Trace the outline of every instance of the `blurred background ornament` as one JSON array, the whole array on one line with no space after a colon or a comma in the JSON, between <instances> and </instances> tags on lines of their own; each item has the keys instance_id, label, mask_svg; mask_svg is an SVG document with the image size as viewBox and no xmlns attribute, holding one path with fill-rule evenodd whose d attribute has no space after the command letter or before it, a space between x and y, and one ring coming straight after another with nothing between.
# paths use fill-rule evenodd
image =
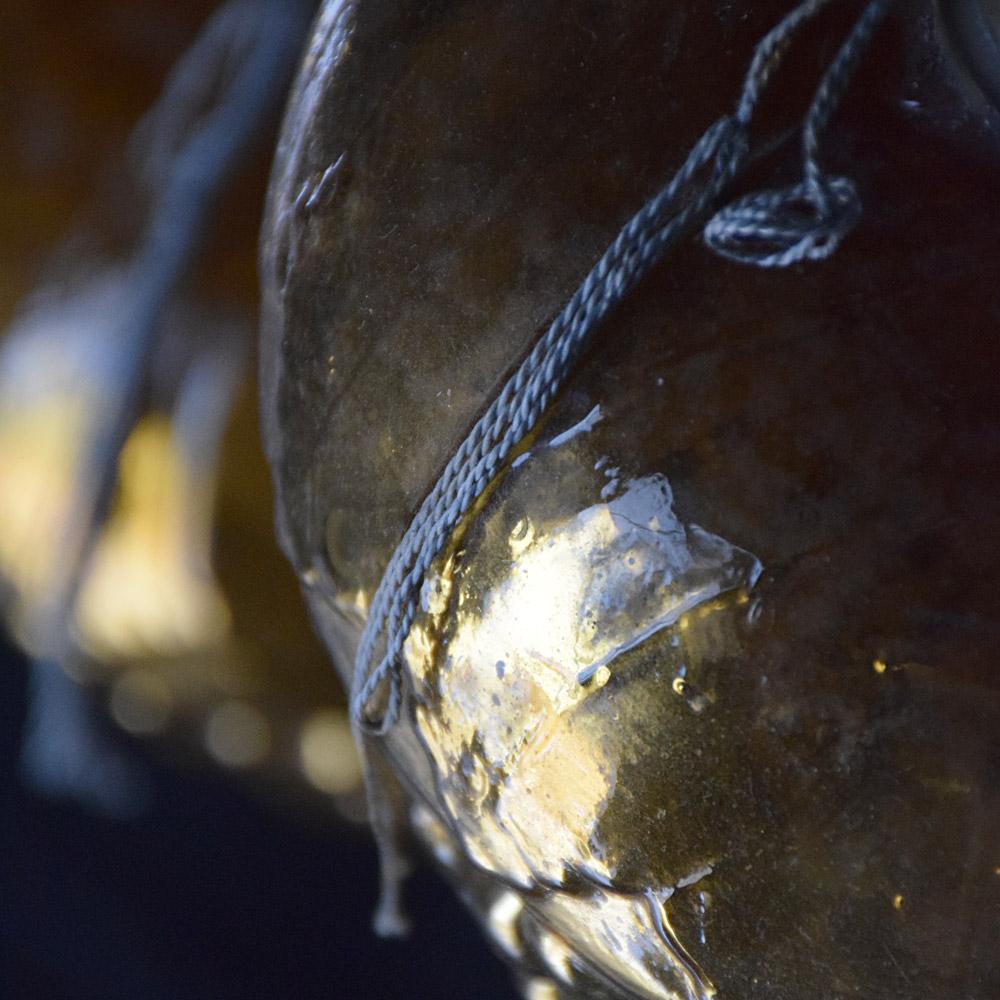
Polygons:
<instances>
[{"instance_id":1,"label":"blurred background ornament","mask_svg":"<svg viewBox=\"0 0 1000 1000\"><path fill-rule=\"evenodd\" d=\"M0 567L9 629L34 659L33 708L25 752L25 772L40 787L78 795L113 811L133 811L124 777L132 766L101 746L88 720L95 693L125 731L198 748L216 763L282 789L291 779L319 797L336 788L336 801L353 817L359 774L354 754L342 749L317 787L304 763L305 744L316 745L315 715L347 732L339 691L308 634L286 577L266 569L269 522L264 475L255 452L252 410L247 404L253 312L247 284L206 282L203 249L226 194L246 169L249 150L266 155L259 133L274 121L308 28L313 4L232 0L214 12L111 168L106 187L50 265L38 289L23 302L0 347ZM221 451L240 391L245 398L230 436L242 454L227 473ZM220 550L219 507L226 525L235 519L224 492L242 496L228 546ZM241 252L252 260L253 208ZM283 667L288 654L296 655L294 680ZM219 581L217 562L230 578Z\"/></svg>"}]
</instances>

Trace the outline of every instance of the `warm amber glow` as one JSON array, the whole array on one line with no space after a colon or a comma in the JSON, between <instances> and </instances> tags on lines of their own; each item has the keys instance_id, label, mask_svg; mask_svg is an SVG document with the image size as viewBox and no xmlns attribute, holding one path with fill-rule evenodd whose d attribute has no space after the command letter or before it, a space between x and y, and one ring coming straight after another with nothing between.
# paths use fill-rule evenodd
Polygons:
<instances>
[{"instance_id":1,"label":"warm amber glow","mask_svg":"<svg viewBox=\"0 0 1000 1000\"><path fill-rule=\"evenodd\" d=\"M67 523L78 455L91 408L82 396L47 398L32 405L0 404L0 572L13 587L17 597L14 626L19 631L32 607L49 593L59 567L60 539Z\"/></svg>"},{"instance_id":2,"label":"warm amber glow","mask_svg":"<svg viewBox=\"0 0 1000 1000\"><path fill-rule=\"evenodd\" d=\"M677 711L660 674L667 670L684 679L701 636L724 624L723 612L756 584L761 564L751 553L675 516L668 482L653 475L627 483L614 495L560 516L506 518L503 508L483 512L481 529L464 554L433 569L424 592L424 615L413 625L404 651L417 693L415 720L433 766L438 798L453 834L471 862L530 892L542 884L564 884L570 871L587 891L530 895L532 908L553 936L531 932L538 953L557 982L573 977L573 957L563 943L572 938L573 954L607 969L613 978L642 996L711 998L715 990L675 934L664 901L713 872L714 859L698 856L680 881L640 895L620 890L622 875L608 842L607 810L627 765L655 759L657 748L619 727L617 689L651 690L656 716ZM500 947L517 955L519 906L525 897L514 891L491 906L487 924ZM684 680L683 699L695 713L714 703L714 694ZM554 991L552 978L535 980L538 991Z\"/></svg>"},{"instance_id":3,"label":"warm amber glow","mask_svg":"<svg viewBox=\"0 0 1000 1000\"><path fill-rule=\"evenodd\" d=\"M526 988L526 995L529 1000L558 1000L559 994L556 986L554 982L548 979L537 977L528 981Z\"/></svg>"},{"instance_id":4,"label":"warm amber glow","mask_svg":"<svg viewBox=\"0 0 1000 1000\"><path fill-rule=\"evenodd\" d=\"M212 513L197 503L205 486L195 482L181 455L169 424L162 418L146 417L129 437L121 458L119 496L114 513L99 542L92 571L85 582L75 614L83 642L93 653L110 658L153 652L164 655L202 648L224 637L231 623L228 607L208 569L207 533L201 529Z\"/></svg>"},{"instance_id":5,"label":"warm amber glow","mask_svg":"<svg viewBox=\"0 0 1000 1000\"><path fill-rule=\"evenodd\" d=\"M209 551L212 484L198 481L187 466L169 422L161 417L146 417L128 438L120 463L119 492L111 519L99 540L91 570L83 583L75 615L82 645L100 658L112 659L152 653L164 655L201 648L226 636L230 620L229 610L209 570ZM28 642L27 628L38 607L58 585L70 519L79 460L99 404L82 394L51 395L32 405L21 402L0 407L0 572L16 591L12 627Z\"/></svg>"}]
</instances>

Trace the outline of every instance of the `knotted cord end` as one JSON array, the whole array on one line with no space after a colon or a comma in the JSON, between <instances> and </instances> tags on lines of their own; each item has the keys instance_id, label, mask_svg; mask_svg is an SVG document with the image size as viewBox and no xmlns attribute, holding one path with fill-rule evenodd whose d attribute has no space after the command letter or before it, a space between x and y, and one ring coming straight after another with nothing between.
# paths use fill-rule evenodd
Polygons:
<instances>
[{"instance_id":1,"label":"knotted cord end","mask_svg":"<svg viewBox=\"0 0 1000 1000\"><path fill-rule=\"evenodd\" d=\"M862 206L855 184L848 178L823 176L816 182L804 182L782 189L754 192L729 204L715 214L703 230L703 240L714 253L731 260L764 268L783 268L808 260L816 261L825 259L833 254L845 236L855 227L862 215Z\"/></svg>"}]
</instances>

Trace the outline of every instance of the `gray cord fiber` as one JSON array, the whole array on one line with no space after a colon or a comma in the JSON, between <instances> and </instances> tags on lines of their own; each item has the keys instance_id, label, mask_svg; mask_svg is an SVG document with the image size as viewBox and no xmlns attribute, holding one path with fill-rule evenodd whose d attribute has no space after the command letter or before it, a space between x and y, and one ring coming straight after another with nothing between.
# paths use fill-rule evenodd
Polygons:
<instances>
[{"instance_id":1,"label":"gray cord fiber","mask_svg":"<svg viewBox=\"0 0 1000 1000\"><path fill-rule=\"evenodd\" d=\"M735 112L714 122L696 143L674 178L627 222L622 230L456 450L419 509L392 556L377 588L357 653L351 700L351 719L362 733L384 735L398 719L402 701L403 646L417 613L421 589L429 567L468 512L559 391L594 331L672 247L705 223L722 194L746 164L750 148L750 125L756 106L799 28L834 0L806 0L790 12L757 45ZM820 82L803 125L804 180L793 188L747 196L715 214L704 228L704 240L713 251L734 260L762 267L780 267L829 256L860 216L860 203L852 181L824 176L818 162L818 139L848 87L856 64L892 0L871 0ZM375 711L376 697L385 702L380 718Z\"/></svg>"},{"instance_id":2,"label":"gray cord fiber","mask_svg":"<svg viewBox=\"0 0 1000 1000\"><path fill-rule=\"evenodd\" d=\"M889 9L892 0L874 0L865 10L820 82L803 125L803 181L786 188L752 193L723 208L705 226L703 240L712 251L733 261L768 268L782 268L807 260L820 260L829 257L860 219L862 209L856 187L849 178L825 176L819 162L819 140L849 83L861 55L878 25Z\"/></svg>"}]
</instances>

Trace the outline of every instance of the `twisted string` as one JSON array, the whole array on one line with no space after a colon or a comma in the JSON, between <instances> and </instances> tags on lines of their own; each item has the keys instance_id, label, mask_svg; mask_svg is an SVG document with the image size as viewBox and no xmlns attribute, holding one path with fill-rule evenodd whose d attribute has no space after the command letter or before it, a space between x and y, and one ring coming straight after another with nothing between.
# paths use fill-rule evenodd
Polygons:
<instances>
[{"instance_id":1,"label":"twisted string","mask_svg":"<svg viewBox=\"0 0 1000 1000\"><path fill-rule=\"evenodd\" d=\"M783 268L807 260L821 260L830 256L861 218L862 208L856 186L849 178L829 176L821 168L819 156L820 137L849 84L861 55L893 0L874 0L865 10L820 81L803 124L803 180L786 188L751 193L721 209L706 225L702 239L713 252L733 261L766 268Z\"/></svg>"},{"instance_id":2,"label":"twisted string","mask_svg":"<svg viewBox=\"0 0 1000 1000\"><path fill-rule=\"evenodd\" d=\"M523 440L559 391L595 329L672 247L705 223L718 199L745 165L750 147L750 122L761 97L798 29L833 0L806 0L783 18L757 45L735 112L716 121L699 139L672 180L627 222L622 230L456 450L418 510L390 560L375 595L357 653L351 701L351 717L361 731L381 736L393 726L402 706L402 649L414 620L426 571L517 445ZM817 166L818 137L846 89L859 56L891 0L872 0L821 82L804 124L806 186L825 212L814 219L814 246L822 246L829 218L844 198L840 188L825 179ZM792 239L792 227L786 218L788 192L769 192L767 198L745 203L742 216L725 217L715 226L724 249L708 244L725 256L761 266L785 266L810 254L783 250L784 264L741 247L750 240ZM809 238L796 228L798 245ZM380 716L375 702L381 698L385 702Z\"/></svg>"}]
</instances>

